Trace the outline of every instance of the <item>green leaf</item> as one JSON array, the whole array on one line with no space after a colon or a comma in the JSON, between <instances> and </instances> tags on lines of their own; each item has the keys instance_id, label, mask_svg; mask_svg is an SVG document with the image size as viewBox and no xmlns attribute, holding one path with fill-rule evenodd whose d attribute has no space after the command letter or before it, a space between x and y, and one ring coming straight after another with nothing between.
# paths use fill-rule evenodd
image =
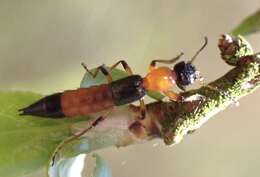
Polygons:
<instances>
[{"instance_id":1,"label":"green leaf","mask_svg":"<svg viewBox=\"0 0 260 177\"><path fill-rule=\"evenodd\" d=\"M83 119L63 119L58 120L27 116L19 116L17 110L30 104L39 99L42 95L26 92L0 92L0 106L1 104L0 113L0 176L10 177L15 175L15 177L30 173L43 167L47 167L48 161L54 149L63 139L71 134L70 127L73 123L81 121Z\"/></svg>"},{"instance_id":2,"label":"green leaf","mask_svg":"<svg viewBox=\"0 0 260 177\"><path fill-rule=\"evenodd\" d=\"M93 177L112 177L112 173L106 161L97 154L93 154L93 157L96 158L96 166L94 170Z\"/></svg>"},{"instance_id":3,"label":"green leaf","mask_svg":"<svg viewBox=\"0 0 260 177\"><path fill-rule=\"evenodd\" d=\"M237 27L232 30L231 34L235 36L240 35L241 35L245 36L260 31L260 9L253 14L249 16L240 23Z\"/></svg>"}]
</instances>

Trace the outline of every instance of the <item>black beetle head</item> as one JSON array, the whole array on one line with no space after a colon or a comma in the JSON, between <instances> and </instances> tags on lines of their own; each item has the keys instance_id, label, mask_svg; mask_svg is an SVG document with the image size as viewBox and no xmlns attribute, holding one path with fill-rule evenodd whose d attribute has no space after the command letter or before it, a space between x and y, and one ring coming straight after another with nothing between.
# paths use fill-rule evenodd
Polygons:
<instances>
[{"instance_id":1,"label":"black beetle head","mask_svg":"<svg viewBox=\"0 0 260 177\"><path fill-rule=\"evenodd\" d=\"M196 81L202 79L199 74L199 70L198 72L195 67L189 62L186 63L183 61L176 64L173 69L177 76L177 80L176 81L178 86L187 86L192 84Z\"/></svg>"},{"instance_id":2,"label":"black beetle head","mask_svg":"<svg viewBox=\"0 0 260 177\"><path fill-rule=\"evenodd\" d=\"M205 41L203 45L195 54L191 59L191 60L186 63L183 61L182 61L178 63L174 66L173 71L177 76L177 78L176 83L178 87L184 91L185 91L185 86L191 85L192 84L196 81L200 80L202 83L203 79L200 75L200 72L196 70L195 66L192 65L192 64L198 55L206 46L208 42L208 40L206 36L204 39Z\"/></svg>"}]
</instances>

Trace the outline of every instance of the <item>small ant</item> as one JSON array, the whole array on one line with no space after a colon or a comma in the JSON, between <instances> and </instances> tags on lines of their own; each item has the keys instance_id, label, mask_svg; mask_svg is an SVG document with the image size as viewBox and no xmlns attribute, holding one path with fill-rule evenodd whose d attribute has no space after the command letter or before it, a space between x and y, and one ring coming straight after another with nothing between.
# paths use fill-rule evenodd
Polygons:
<instances>
[{"instance_id":1,"label":"small ant","mask_svg":"<svg viewBox=\"0 0 260 177\"><path fill-rule=\"evenodd\" d=\"M172 88L176 85L185 92L185 87L192 84L196 81L201 81L202 79L199 72L192 63L193 63L198 54L204 49L207 44L207 39L205 36L205 41L203 45L188 62L181 61L172 68L166 67L156 67L156 63L172 64L179 60L183 53L180 54L176 57L169 60L153 60L150 64L148 74L143 78L139 75L134 75L126 61L122 60L119 61L107 69L104 65L99 66L94 73L90 72L84 63L81 64L94 79L100 70L106 77L109 84L104 84L87 88L81 88L74 90L68 90L60 93L56 93L45 97L25 108L20 109L20 115L30 115L43 117L56 118L71 117L82 116L98 112L112 108L115 106L125 105L133 102L139 100L141 113L141 119L145 118L145 104L143 98L148 90L160 92L173 101L183 101L183 97L173 91ZM123 67L128 75L127 77L114 81L112 81L112 77L109 70L116 68L121 63Z\"/></svg>"}]
</instances>

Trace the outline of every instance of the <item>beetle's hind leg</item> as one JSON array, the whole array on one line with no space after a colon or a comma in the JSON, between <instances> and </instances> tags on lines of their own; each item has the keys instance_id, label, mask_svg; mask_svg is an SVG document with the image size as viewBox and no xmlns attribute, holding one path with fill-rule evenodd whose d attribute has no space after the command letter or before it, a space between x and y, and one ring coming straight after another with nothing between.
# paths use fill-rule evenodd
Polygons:
<instances>
[{"instance_id":1,"label":"beetle's hind leg","mask_svg":"<svg viewBox=\"0 0 260 177\"><path fill-rule=\"evenodd\" d=\"M81 64L86 71L94 78L96 78L97 75L100 70L104 76L105 75L106 78L109 84L110 83L112 82L112 78L111 74L104 65L99 66L95 71L94 73L90 71L84 63L81 63Z\"/></svg>"},{"instance_id":2,"label":"beetle's hind leg","mask_svg":"<svg viewBox=\"0 0 260 177\"><path fill-rule=\"evenodd\" d=\"M119 61L110 67L109 68L109 72L107 69L104 65L99 66L95 71L93 74L87 67L85 63L81 63L81 64L86 71L94 78L96 77L99 71L101 71L106 77L108 81L108 83L111 83L112 81L112 77L110 73L110 71L111 71L115 68L120 64L122 64L123 67L126 72L129 76L134 74L133 73L132 70L125 60L121 60Z\"/></svg>"},{"instance_id":3,"label":"beetle's hind leg","mask_svg":"<svg viewBox=\"0 0 260 177\"><path fill-rule=\"evenodd\" d=\"M112 70L118 66L120 63L122 65L124 69L130 77L130 75L134 75L133 74L132 70L128 64L125 60L121 60L119 61L110 67L110 70Z\"/></svg>"},{"instance_id":4,"label":"beetle's hind leg","mask_svg":"<svg viewBox=\"0 0 260 177\"><path fill-rule=\"evenodd\" d=\"M142 97L139 101L140 105L140 118L139 116L140 120L143 120L146 116L146 104L145 106L144 100Z\"/></svg>"},{"instance_id":5,"label":"beetle's hind leg","mask_svg":"<svg viewBox=\"0 0 260 177\"><path fill-rule=\"evenodd\" d=\"M182 102L184 99L182 96L170 90L169 91L165 91L164 94L166 96L172 101L178 102Z\"/></svg>"},{"instance_id":6,"label":"beetle's hind leg","mask_svg":"<svg viewBox=\"0 0 260 177\"><path fill-rule=\"evenodd\" d=\"M67 144L79 138L89 131L95 127L106 118L111 111L109 111L106 115L98 117L95 121L91 123L91 125L85 129L84 129L78 133L71 136L66 139L60 144L57 147L53 153L52 158L52 162L51 166L53 166L55 162L55 157L56 159L57 155L62 148Z\"/></svg>"}]
</instances>

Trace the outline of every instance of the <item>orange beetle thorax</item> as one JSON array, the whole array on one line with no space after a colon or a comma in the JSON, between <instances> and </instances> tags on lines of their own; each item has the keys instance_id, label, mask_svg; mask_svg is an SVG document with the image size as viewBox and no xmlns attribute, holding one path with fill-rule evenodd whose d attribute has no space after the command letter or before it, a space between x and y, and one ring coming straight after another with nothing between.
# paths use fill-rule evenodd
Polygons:
<instances>
[{"instance_id":1,"label":"orange beetle thorax","mask_svg":"<svg viewBox=\"0 0 260 177\"><path fill-rule=\"evenodd\" d=\"M167 67L160 67L156 69L154 69L150 72L144 77L144 87L148 90L158 91L163 92L172 89L176 82L175 82L177 78L176 74L169 68Z\"/></svg>"}]
</instances>

